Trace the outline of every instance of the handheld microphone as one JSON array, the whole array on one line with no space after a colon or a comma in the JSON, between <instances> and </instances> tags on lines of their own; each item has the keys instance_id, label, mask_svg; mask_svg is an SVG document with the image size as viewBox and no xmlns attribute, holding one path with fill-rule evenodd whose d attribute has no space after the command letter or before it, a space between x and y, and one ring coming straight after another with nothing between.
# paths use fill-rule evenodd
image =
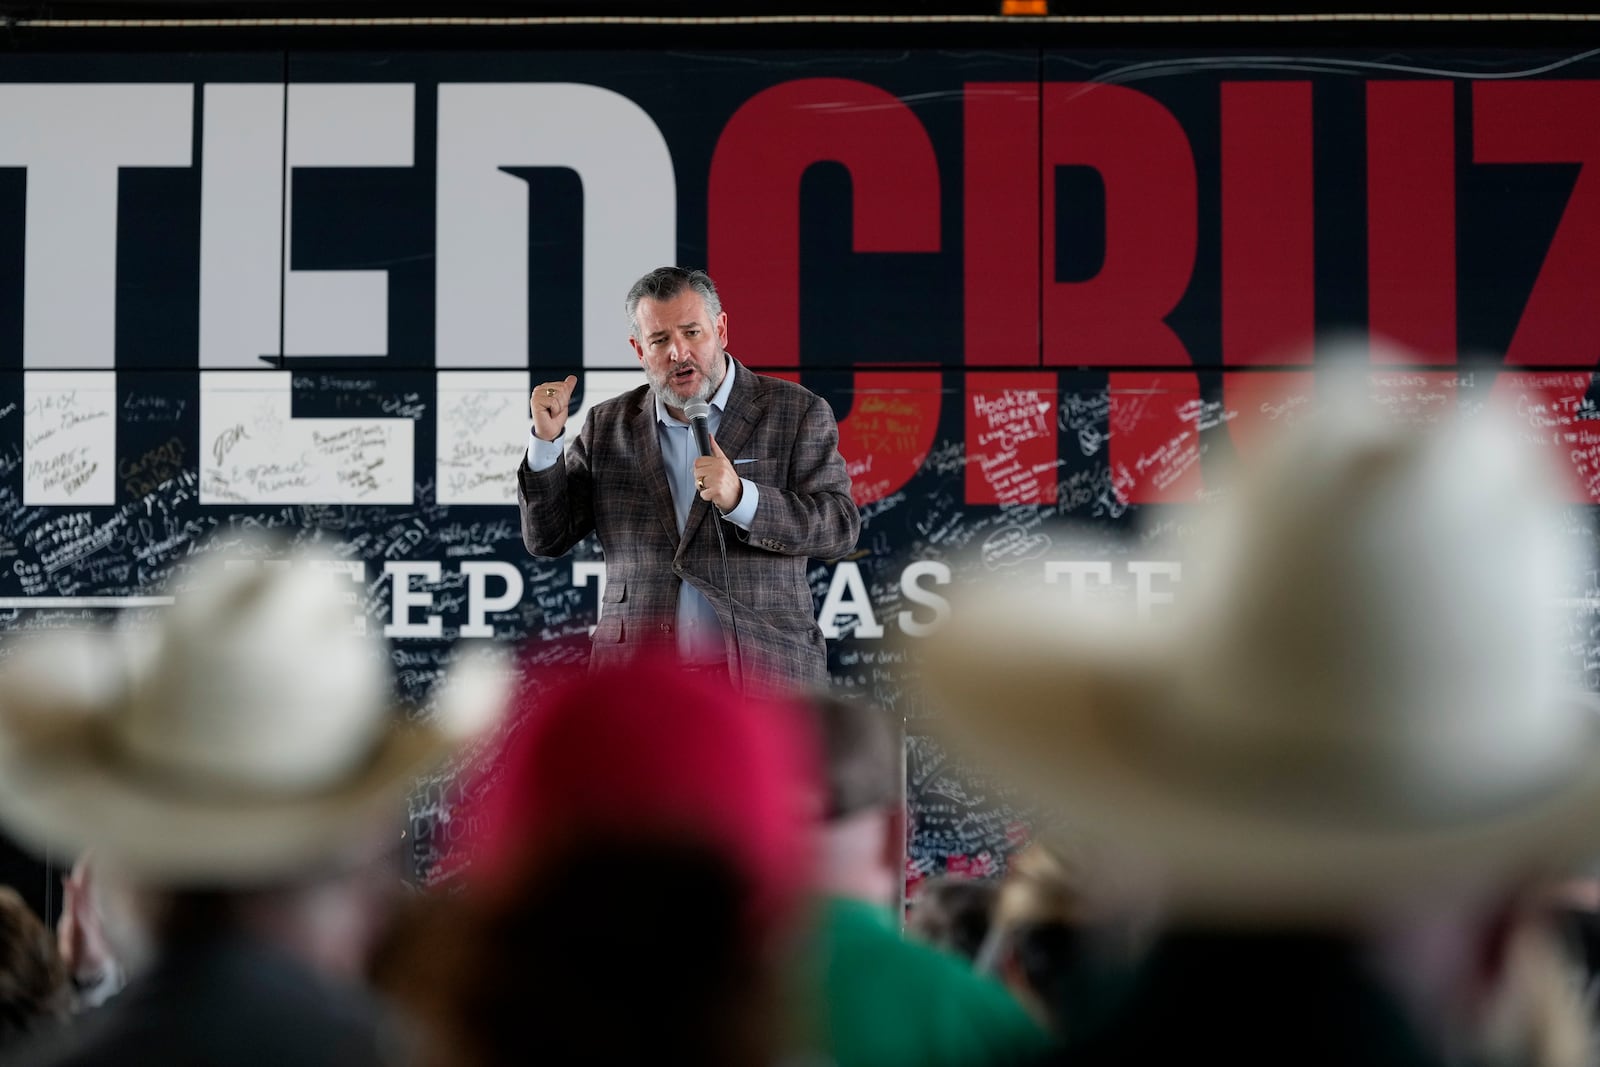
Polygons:
<instances>
[{"instance_id":1,"label":"handheld microphone","mask_svg":"<svg viewBox=\"0 0 1600 1067\"><path fill-rule=\"evenodd\" d=\"M710 405L704 400L696 398L685 403L683 410L688 419L701 456L709 456L713 455L709 427Z\"/></svg>"}]
</instances>

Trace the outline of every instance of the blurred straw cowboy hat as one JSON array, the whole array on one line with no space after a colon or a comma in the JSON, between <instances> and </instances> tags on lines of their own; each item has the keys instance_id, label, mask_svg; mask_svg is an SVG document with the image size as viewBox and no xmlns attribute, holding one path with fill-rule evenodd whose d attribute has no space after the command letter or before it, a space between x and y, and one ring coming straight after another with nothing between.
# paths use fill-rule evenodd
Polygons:
<instances>
[{"instance_id":1,"label":"blurred straw cowboy hat","mask_svg":"<svg viewBox=\"0 0 1600 1067\"><path fill-rule=\"evenodd\" d=\"M922 681L954 737L1006 767L1077 822L1126 847L1159 878L1172 908L1232 922L1370 913L1402 894L1497 881L1600 849L1600 719L1590 698L1575 691L1560 598L1586 595L1586 577L1571 535L1558 524L1558 475L1520 439L1514 418L1495 408L1437 428L1401 425L1346 383L1331 388L1321 411L1270 444L1210 514L1206 533L1188 542L1177 605L1153 618L1067 601L1062 587L1041 587L1020 599L987 588L954 605L951 623L928 641Z\"/></svg>"},{"instance_id":2,"label":"blurred straw cowboy hat","mask_svg":"<svg viewBox=\"0 0 1600 1067\"><path fill-rule=\"evenodd\" d=\"M494 709L476 680L449 691L427 725L402 725L393 705L385 643L362 624L349 580L302 559L261 563L217 555L202 562L155 626L51 634L17 646L0 668L0 823L17 838L41 848L76 851L91 847L137 877L156 883L222 885L264 881L332 861L403 795L412 778L472 731L470 703Z\"/></svg>"}]
</instances>

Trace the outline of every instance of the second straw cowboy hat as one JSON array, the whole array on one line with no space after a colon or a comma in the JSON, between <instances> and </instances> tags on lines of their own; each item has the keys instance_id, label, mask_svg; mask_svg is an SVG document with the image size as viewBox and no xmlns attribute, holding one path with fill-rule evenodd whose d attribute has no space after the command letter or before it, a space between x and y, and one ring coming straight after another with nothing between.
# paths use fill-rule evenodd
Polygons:
<instances>
[{"instance_id":1,"label":"second straw cowboy hat","mask_svg":"<svg viewBox=\"0 0 1600 1067\"><path fill-rule=\"evenodd\" d=\"M412 778L473 730L464 682L442 696L440 710L427 725L402 725L392 701L385 643L358 620L349 581L303 559L266 563L218 555L201 563L154 626L51 635L18 647L0 667L0 824L25 843L67 852L92 847L138 877L165 884L235 884L277 878L335 858L384 808L400 799ZM479 693L491 716L499 695Z\"/></svg>"},{"instance_id":2,"label":"second straw cowboy hat","mask_svg":"<svg viewBox=\"0 0 1600 1067\"><path fill-rule=\"evenodd\" d=\"M1565 688L1577 676L1567 659L1560 598L1585 595L1584 570L1556 523L1557 475L1520 441L1512 417L1496 409L1432 431L1398 424L1349 387L1332 390L1321 412L1273 443L1210 515L1209 532L1185 551L1179 601L1165 618L1146 620L1069 603L1059 585L1020 601L988 590L955 605L952 623L930 640L924 682L955 734L1021 777L1073 821L1089 825L1154 866L1174 909L1228 921L1272 921L1365 912L1403 895L1484 882L1600 850L1600 723L1591 699Z\"/></svg>"}]
</instances>

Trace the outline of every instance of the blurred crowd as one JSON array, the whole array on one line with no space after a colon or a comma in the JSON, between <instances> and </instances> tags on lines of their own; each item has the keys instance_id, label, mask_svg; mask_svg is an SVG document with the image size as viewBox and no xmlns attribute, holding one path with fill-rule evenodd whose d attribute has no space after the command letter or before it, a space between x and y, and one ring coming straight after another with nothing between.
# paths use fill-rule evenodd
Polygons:
<instances>
[{"instance_id":1,"label":"blurred crowd","mask_svg":"<svg viewBox=\"0 0 1600 1067\"><path fill-rule=\"evenodd\" d=\"M934 877L904 902L907 831L903 722L837 690L751 696L653 650L622 666L568 674L464 653L423 710L396 703L384 640L364 625L337 575L307 559L276 565L222 552L204 559L156 619L85 632L15 636L0 665L0 831L36 854L72 858L54 930L13 890L0 887L0 1063L438 1065L691 1063L722 1067L1164 1063L1185 1058L1254 1063L1583 1067L1597 1062L1595 976L1600 968L1600 719L1568 660L1559 605L1587 595L1591 566L1559 510L1559 477L1497 411L1422 429L1332 394L1320 416L1305 418L1239 471L1183 554L1182 603L1154 618L1108 596L1077 604L1056 589L968 588L908 674L951 744L1059 810L993 879ZM405 799L419 776L447 767L468 784L449 819L451 850L425 880L413 868Z\"/></svg>"}]
</instances>

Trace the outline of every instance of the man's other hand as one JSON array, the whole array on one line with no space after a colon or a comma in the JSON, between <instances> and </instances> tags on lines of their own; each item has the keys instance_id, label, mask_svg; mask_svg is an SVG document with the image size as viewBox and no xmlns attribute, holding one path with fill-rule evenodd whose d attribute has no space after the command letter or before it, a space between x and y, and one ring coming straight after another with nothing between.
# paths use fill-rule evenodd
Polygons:
<instances>
[{"instance_id":1,"label":"man's other hand","mask_svg":"<svg viewBox=\"0 0 1600 1067\"><path fill-rule=\"evenodd\" d=\"M699 458L695 461L693 471L699 496L711 502L723 513L733 510L742 498L742 481L733 466L713 437L711 441L713 455Z\"/></svg>"}]
</instances>

